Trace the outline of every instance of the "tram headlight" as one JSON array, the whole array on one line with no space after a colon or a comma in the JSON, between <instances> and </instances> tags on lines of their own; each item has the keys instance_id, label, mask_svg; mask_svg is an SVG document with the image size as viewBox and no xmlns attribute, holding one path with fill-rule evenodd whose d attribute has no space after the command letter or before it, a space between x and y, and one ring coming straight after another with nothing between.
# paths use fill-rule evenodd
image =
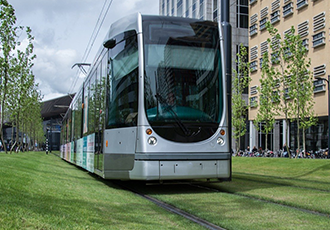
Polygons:
<instances>
[{"instance_id":1,"label":"tram headlight","mask_svg":"<svg viewBox=\"0 0 330 230\"><path fill-rule=\"evenodd\" d=\"M153 137L149 137L148 139L148 143L151 145L156 145L157 143L157 139L156 138L152 136Z\"/></svg>"},{"instance_id":2,"label":"tram headlight","mask_svg":"<svg viewBox=\"0 0 330 230\"><path fill-rule=\"evenodd\" d=\"M217 141L217 145L218 144L222 146L225 144L225 140L221 137L218 137Z\"/></svg>"}]
</instances>

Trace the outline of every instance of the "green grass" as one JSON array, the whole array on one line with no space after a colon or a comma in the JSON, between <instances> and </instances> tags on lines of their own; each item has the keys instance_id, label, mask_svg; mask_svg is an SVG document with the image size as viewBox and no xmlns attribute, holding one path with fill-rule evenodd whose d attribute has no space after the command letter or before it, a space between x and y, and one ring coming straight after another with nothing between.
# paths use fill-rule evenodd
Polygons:
<instances>
[{"instance_id":1,"label":"green grass","mask_svg":"<svg viewBox=\"0 0 330 230\"><path fill-rule=\"evenodd\" d=\"M176 215L163 210L154 204L117 187L110 181L101 180L85 171L67 163L53 155L47 155L43 152L31 152L8 155L0 152L0 229L201 229L201 227ZM330 215L330 160L285 159L267 158L233 158L233 181L207 185L224 192L196 188L186 185L168 185L140 186L148 195L152 196L178 207L227 229L329 229L330 223L329 216L320 216L289 207L301 208L321 213L325 215ZM266 199L272 203L261 201Z\"/></svg>"},{"instance_id":2,"label":"green grass","mask_svg":"<svg viewBox=\"0 0 330 230\"><path fill-rule=\"evenodd\" d=\"M201 229L201 227L181 217L163 210L157 206L131 193L118 188L110 182L106 182L68 163L53 155L47 155L43 152L27 152L9 155L0 152L0 229Z\"/></svg>"},{"instance_id":3,"label":"green grass","mask_svg":"<svg viewBox=\"0 0 330 230\"><path fill-rule=\"evenodd\" d=\"M208 185L210 187L218 189L224 192L199 190L191 192L191 187L187 186L175 186L163 187L145 188L145 190L153 196L208 220L227 229L322 229L329 229L330 224L330 220L329 216L322 216L302 211L295 208L303 208L312 211L316 211L325 215L330 215L330 161L326 160L284 159L262 158L233 158L233 181ZM260 200L267 200L273 203L264 202ZM280 204L290 205L290 207L286 207ZM253 198L259 198L259 200Z\"/></svg>"}]
</instances>

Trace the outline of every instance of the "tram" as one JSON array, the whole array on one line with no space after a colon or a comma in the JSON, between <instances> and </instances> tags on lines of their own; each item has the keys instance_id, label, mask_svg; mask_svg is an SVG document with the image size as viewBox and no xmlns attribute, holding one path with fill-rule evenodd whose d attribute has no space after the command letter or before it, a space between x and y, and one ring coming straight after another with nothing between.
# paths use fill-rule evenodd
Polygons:
<instances>
[{"instance_id":1,"label":"tram","mask_svg":"<svg viewBox=\"0 0 330 230\"><path fill-rule=\"evenodd\" d=\"M229 143L227 108L224 65L223 42L220 38L220 26L215 22L184 18L174 17L142 15L138 13L122 19L112 24L104 42L97 55L80 90L76 94L64 118L61 136L61 157L66 160L106 179L154 181L201 179L210 180L231 180L231 156Z\"/></svg>"}]
</instances>

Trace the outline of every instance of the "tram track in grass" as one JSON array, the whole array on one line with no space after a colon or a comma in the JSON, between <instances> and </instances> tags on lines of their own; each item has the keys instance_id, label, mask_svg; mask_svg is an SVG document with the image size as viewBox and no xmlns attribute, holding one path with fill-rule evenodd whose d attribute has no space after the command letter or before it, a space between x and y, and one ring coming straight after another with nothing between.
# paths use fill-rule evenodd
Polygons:
<instances>
[{"instance_id":1,"label":"tram track in grass","mask_svg":"<svg viewBox=\"0 0 330 230\"><path fill-rule=\"evenodd\" d=\"M330 219L327 213L316 211L310 209L297 207L296 205L292 205L282 204L274 200L269 200L242 193L238 191L229 191L225 188L232 184L236 183L234 178L234 182L216 183L171 184L162 184L146 185L142 183L129 182L124 184L134 184L133 189L146 196L183 211L200 219L205 220L223 229L255 229L327 229L330 223Z\"/></svg>"},{"instance_id":2,"label":"tram track in grass","mask_svg":"<svg viewBox=\"0 0 330 230\"><path fill-rule=\"evenodd\" d=\"M226 193L240 197L242 197L255 200L261 202L277 205L283 207L292 209L310 214L330 218L330 214L328 214L320 212L302 208L289 205L265 199L243 194L238 194L234 192L227 191L215 188L215 187L205 185L197 184L193 184L190 186L192 186L207 190L210 190L214 192Z\"/></svg>"},{"instance_id":3,"label":"tram track in grass","mask_svg":"<svg viewBox=\"0 0 330 230\"><path fill-rule=\"evenodd\" d=\"M162 201L146 194L136 189L132 183L116 182L117 185L126 190L130 191L138 196L145 198L147 200L152 202L158 206L170 212L174 213L183 217L207 229L214 230L227 230L204 219L198 217L181 209Z\"/></svg>"},{"instance_id":4,"label":"tram track in grass","mask_svg":"<svg viewBox=\"0 0 330 230\"><path fill-rule=\"evenodd\" d=\"M254 182L269 184L283 186L292 187L309 190L324 192L330 193L330 189L325 189L312 187L311 185L316 184L320 184L318 183L324 184L324 182L311 181L307 180L302 180L290 178L283 177L269 176L255 174L241 173L236 173L234 177L237 179ZM300 183L299 182L302 182L309 183L307 186ZM298 182L297 184L292 184L292 180Z\"/></svg>"}]
</instances>

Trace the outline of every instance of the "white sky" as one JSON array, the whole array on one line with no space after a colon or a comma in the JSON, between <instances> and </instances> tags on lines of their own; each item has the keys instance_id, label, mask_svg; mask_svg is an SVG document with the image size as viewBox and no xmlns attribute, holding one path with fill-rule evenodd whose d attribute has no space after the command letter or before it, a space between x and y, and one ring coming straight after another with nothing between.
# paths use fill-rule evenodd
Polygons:
<instances>
[{"instance_id":1,"label":"white sky","mask_svg":"<svg viewBox=\"0 0 330 230\"><path fill-rule=\"evenodd\" d=\"M18 25L31 27L34 38L34 54L38 55L34 62L33 71L44 101L75 92L81 87L82 80L76 84L76 87L72 90L72 83L77 75L77 68L71 69L72 65L76 63L81 62L91 36L100 14L105 1L107 1L106 7L111 0L7 0L14 7ZM94 45L86 61L90 63L92 62L96 53L99 49L108 30L111 24L117 20L133 13L139 12L146 14L159 15L159 0L113 0L112 4Z\"/></svg>"}]
</instances>

